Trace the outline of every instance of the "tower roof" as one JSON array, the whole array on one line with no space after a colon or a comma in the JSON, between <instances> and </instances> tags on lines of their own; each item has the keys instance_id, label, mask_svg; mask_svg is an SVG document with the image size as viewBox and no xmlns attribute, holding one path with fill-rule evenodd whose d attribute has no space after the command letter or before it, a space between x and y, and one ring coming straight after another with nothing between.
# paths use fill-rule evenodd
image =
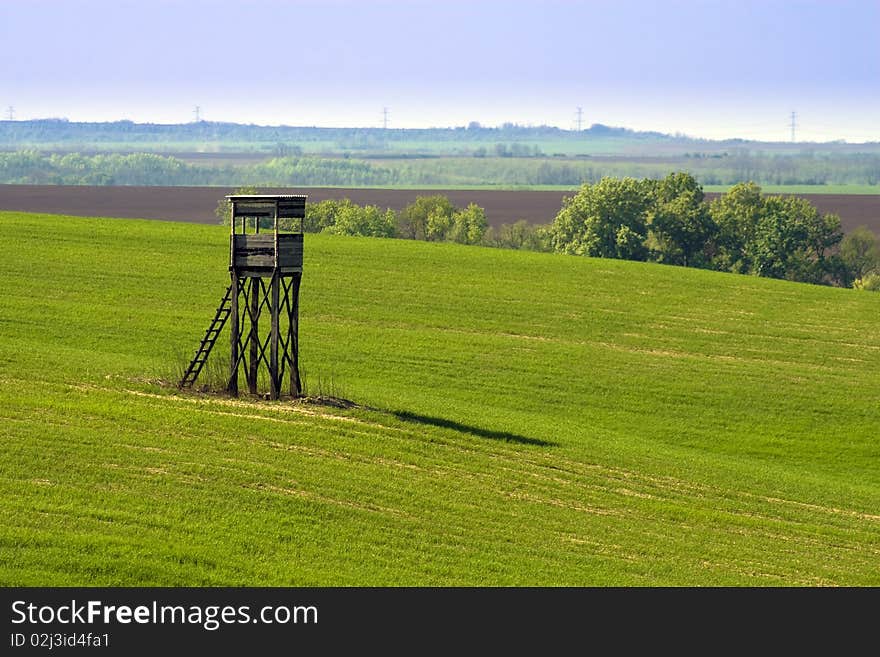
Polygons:
<instances>
[{"instance_id":1,"label":"tower roof","mask_svg":"<svg viewBox=\"0 0 880 657\"><path fill-rule=\"evenodd\" d=\"M270 195L258 194L256 195L226 195L226 198L231 201L252 203L281 201L288 200L303 200L307 199L307 195Z\"/></svg>"}]
</instances>

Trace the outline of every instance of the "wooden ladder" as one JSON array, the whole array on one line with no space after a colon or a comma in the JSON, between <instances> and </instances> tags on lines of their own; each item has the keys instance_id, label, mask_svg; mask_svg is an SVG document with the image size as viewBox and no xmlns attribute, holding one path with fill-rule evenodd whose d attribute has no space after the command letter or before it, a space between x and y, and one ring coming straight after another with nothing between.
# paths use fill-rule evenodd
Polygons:
<instances>
[{"instance_id":1,"label":"wooden ladder","mask_svg":"<svg viewBox=\"0 0 880 657\"><path fill-rule=\"evenodd\" d=\"M214 317L205 334L195 355L191 361L178 385L179 389L192 387L203 368L214 345L231 312L231 284L227 289Z\"/></svg>"}]
</instances>

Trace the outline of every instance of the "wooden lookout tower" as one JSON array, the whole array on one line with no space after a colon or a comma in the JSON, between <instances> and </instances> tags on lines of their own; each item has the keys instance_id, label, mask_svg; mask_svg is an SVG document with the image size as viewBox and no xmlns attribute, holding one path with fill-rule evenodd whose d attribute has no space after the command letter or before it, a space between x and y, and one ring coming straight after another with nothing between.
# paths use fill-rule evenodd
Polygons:
<instances>
[{"instance_id":1,"label":"wooden lookout tower","mask_svg":"<svg viewBox=\"0 0 880 657\"><path fill-rule=\"evenodd\" d=\"M291 396L300 396L302 389L299 368L298 333L299 292L302 275L303 253L303 221L307 196L301 195L228 195L231 208L230 260L229 269L231 281L199 348L180 382L179 387L191 387L201 371L224 325L230 323L230 367L227 389L230 394L238 396L240 377L243 373L250 394L259 394L260 372L266 371L271 399L279 399L287 379Z\"/></svg>"}]
</instances>

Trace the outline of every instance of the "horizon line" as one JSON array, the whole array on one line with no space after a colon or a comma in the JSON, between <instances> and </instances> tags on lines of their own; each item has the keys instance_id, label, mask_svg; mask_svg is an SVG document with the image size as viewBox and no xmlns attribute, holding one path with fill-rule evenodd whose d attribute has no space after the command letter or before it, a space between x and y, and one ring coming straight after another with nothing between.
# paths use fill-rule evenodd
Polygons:
<instances>
[{"instance_id":1,"label":"horizon line","mask_svg":"<svg viewBox=\"0 0 880 657\"><path fill-rule=\"evenodd\" d=\"M333 126L256 123L232 121L217 121L201 119L197 121L175 122L147 121L136 121L124 118L108 120L72 120L67 117L49 116L45 117L14 119L0 119L0 124L44 122L54 122L87 125L100 125L124 123L145 126L174 126L178 127L208 124L246 126L261 128L278 128L336 130L369 130L385 132L394 131L400 132L413 131L444 130L457 131L461 130L548 129L572 134L587 133L596 127L631 133L635 135L655 135L676 140L710 142L743 142L767 144L833 144L862 145L879 144L880 140L858 141L849 141L842 138L819 141L795 140L797 141L759 139L744 137L729 137L721 138L701 137L679 132L669 133L656 130L643 130L601 123L592 123L590 127L579 130L548 124L524 124L513 122L505 122L499 125L485 125L475 120L466 125L417 127L384 127L372 125L361 125Z\"/></svg>"}]
</instances>

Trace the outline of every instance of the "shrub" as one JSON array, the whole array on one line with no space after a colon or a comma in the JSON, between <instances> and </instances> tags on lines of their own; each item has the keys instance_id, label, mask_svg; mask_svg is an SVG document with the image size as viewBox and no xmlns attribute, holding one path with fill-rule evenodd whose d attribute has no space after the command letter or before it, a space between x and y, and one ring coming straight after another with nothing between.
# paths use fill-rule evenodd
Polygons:
<instances>
[{"instance_id":1,"label":"shrub","mask_svg":"<svg viewBox=\"0 0 880 657\"><path fill-rule=\"evenodd\" d=\"M870 273L863 277L855 280L853 284L854 289L867 291L880 292L880 274L874 273Z\"/></svg>"}]
</instances>

